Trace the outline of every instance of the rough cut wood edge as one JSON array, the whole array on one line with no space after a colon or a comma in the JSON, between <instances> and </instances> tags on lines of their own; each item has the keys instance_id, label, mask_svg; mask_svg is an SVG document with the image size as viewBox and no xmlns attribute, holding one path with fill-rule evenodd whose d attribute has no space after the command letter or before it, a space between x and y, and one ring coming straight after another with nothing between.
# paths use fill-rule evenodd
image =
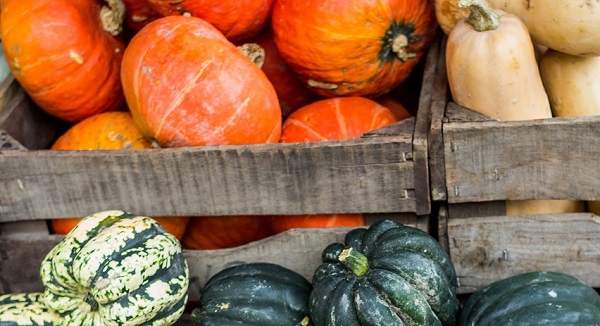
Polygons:
<instances>
[{"instance_id":1,"label":"rough cut wood edge","mask_svg":"<svg viewBox=\"0 0 600 326\"><path fill-rule=\"evenodd\" d=\"M293 229L256 242L230 249L198 251L184 250L184 255L189 264L191 281L190 290L190 301L198 301L201 288L214 274L223 269L238 264L261 261L279 264L300 273L310 281L314 271L321 262L321 252L330 244L336 242L343 242L346 233L353 228L346 227L340 228L306 229ZM64 236L56 235L42 235L34 237L0 236L0 294L9 293L43 291L43 286L39 277L39 270L41 262L47 254ZM398 219L403 224L412 227L416 227L427 231L425 227L426 219L412 219L405 216ZM390 217L380 214L378 218Z\"/></svg>"},{"instance_id":2,"label":"rough cut wood edge","mask_svg":"<svg viewBox=\"0 0 600 326\"><path fill-rule=\"evenodd\" d=\"M440 44L438 37L437 41L432 44L427 53L423 75L416 120L413 141L414 177L421 187L415 189L416 204L417 208L416 213L420 215L430 214L431 210L428 159L428 135L431 124L431 113L430 113L436 73Z\"/></svg>"},{"instance_id":3,"label":"rough cut wood edge","mask_svg":"<svg viewBox=\"0 0 600 326\"><path fill-rule=\"evenodd\" d=\"M213 146L190 148L117 151L32 151L24 152L10 151L0 152L0 177L4 185L0 190L0 222L23 220L83 216L102 210L117 209L150 216L183 215L197 216L338 213L362 213L415 212L413 163L405 153L412 153L411 134L337 142L253 145L243 146Z\"/></svg>"},{"instance_id":4,"label":"rough cut wood edge","mask_svg":"<svg viewBox=\"0 0 600 326\"><path fill-rule=\"evenodd\" d=\"M507 217L503 216L456 219L448 219L448 232L450 255L461 283L456 293L471 293L488 284L519 273L540 270L548 270L560 272L575 276L591 287L599 288L600 254L598 250L598 239L600 239L600 217L589 213L577 213L573 214L516 216Z\"/></svg>"},{"instance_id":5,"label":"rough cut wood edge","mask_svg":"<svg viewBox=\"0 0 600 326\"><path fill-rule=\"evenodd\" d=\"M6 93L5 95L11 95L10 99L3 99L0 105L4 105L0 113L0 128L6 131L15 139L27 148L32 150L37 149L44 149L48 148L57 135L59 130L59 123L57 119L49 115L36 106L20 86L14 93Z\"/></svg>"},{"instance_id":6,"label":"rough cut wood edge","mask_svg":"<svg viewBox=\"0 0 600 326\"><path fill-rule=\"evenodd\" d=\"M445 54L445 48L447 39L444 34L440 41L440 47L438 53L438 60L434 82L431 106L430 110L431 118L431 123L428 136L428 157L431 199L433 201L445 201L447 198L446 191L443 150L443 139L442 126L446 105L450 99L450 94L447 76Z\"/></svg>"},{"instance_id":7,"label":"rough cut wood edge","mask_svg":"<svg viewBox=\"0 0 600 326\"><path fill-rule=\"evenodd\" d=\"M449 123L444 124L444 149L448 197L448 202L452 203L503 200L554 199L600 200L600 171L597 167L596 157L600 157L600 116L567 117L526 121L498 122L497 121Z\"/></svg>"},{"instance_id":8,"label":"rough cut wood edge","mask_svg":"<svg viewBox=\"0 0 600 326\"><path fill-rule=\"evenodd\" d=\"M454 102L448 102L447 105L445 117L447 123L460 122L475 122L496 121L500 121L494 118L493 118L459 105Z\"/></svg>"}]
</instances>

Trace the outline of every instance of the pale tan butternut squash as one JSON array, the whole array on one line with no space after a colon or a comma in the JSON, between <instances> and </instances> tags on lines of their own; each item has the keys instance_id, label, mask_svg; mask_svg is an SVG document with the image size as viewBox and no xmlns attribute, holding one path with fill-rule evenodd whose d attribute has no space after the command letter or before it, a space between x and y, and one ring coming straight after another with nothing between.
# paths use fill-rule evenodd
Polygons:
<instances>
[{"instance_id":1,"label":"pale tan butternut squash","mask_svg":"<svg viewBox=\"0 0 600 326\"><path fill-rule=\"evenodd\" d=\"M517 15L526 25L534 42L567 54L586 56L600 56L600 1L578 0L491 0L487 2L494 8ZM459 9L457 0L435 0L436 16L440 25L447 34L456 23L468 15L466 11Z\"/></svg>"},{"instance_id":2,"label":"pale tan butternut squash","mask_svg":"<svg viewBox=\"0 0 600 326\"><path fill-rule=\"evenodd\" d=\"M600 57L584 57L569 55L553 50L549 50L542 55L540 63L540 72L542 80L549 98L552 111L554 116L558 117L571 116L585 116L600 115Z\"/></svg>"},{"instance_id":3,"label":"pale tan butternut squash","mask_svg":"<svg viewBox=\"0 0 600 326\"><path fill-rule=\"evenodd\" d=\"M534 52L534 47L526 27L517 16L493 9L483 0L459 0L459 6L470 8L470 14L468 18L457 23L448 36L446 51L447 73L452 96L456 103L501 121L543 119L552 117L548 98L543 86ZM580 211L584 208L581 202L562 200L529 200L525 201L506 201L507 215L521 215Z\"/></svg>"}]
</instances>

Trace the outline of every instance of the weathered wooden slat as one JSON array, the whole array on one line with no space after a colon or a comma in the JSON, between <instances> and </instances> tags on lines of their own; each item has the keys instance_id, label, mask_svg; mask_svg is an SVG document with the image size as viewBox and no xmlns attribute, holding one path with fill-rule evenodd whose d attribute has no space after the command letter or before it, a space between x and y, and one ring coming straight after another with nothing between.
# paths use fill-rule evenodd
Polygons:
<instances>
[{"instance_id":1,"label":"weathered wooden slat","mask_svg":"<svg viewBox=\"0 0 600 326\"><path fill-rule=\"evenodd\" d=\"M600 269L600 217L589 213L553 215L505 216L457 219L449 219L447 227L450 256L456 268L460 283L457 293L468 293L493 282L520 273L539 270L548 270L566 273L574 276L590 286L600 288L600 278L597 273Z\"/></svg>"},{"instance_id":2,"label":"weathered wooden slat","mask_svg":"<svg viewBox=\"0 0 600 326\"><path fill-rule=\"evenodd\" d=\"M116 209L153 216L172 215L263 215L278 214L415 212L415 183L413 172L411 134L337 142L200 147L192 148L131 150L127 151L0 151L0 181L0 222L88 215L101 210Z\"/></svg>"},{"instance_id":3,"label":"weathered wooden slat","mask_svg":"<svg viewBox=\"0 0 600 326\"><path fill-rule=\"evenodd\" d=\"M440 40L440 48L437 57L438 60L434 82L430 112L431 112L431 123L428 132L428 157L431 201L445 201L447 197L444 166L442 125L446 106L450 96L449 86L447 80L445 54L446 38L444 35Z\"/></svg>"},{"instance_id":4,"label":"weathered wooden slat","mask_svg":"<svg viewBox=\"0 0 600 326\"><path fill-rule=\"evenodd\" d=\"M600 116L592 117L568 117L527 121L497 122L493 121L485 122L444 123L444 148L448 197L449 203L488 201L494 200L553 199L600 200L600 171L594 158L600 157Z\"/></svg>"}]
</instances>

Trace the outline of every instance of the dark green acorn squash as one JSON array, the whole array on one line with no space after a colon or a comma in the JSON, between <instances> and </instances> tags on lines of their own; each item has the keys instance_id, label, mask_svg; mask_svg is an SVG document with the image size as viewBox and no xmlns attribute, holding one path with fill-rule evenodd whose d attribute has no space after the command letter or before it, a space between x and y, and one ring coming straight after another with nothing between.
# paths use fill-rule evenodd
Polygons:
<instances>
[{"instance_id":1,"label":"dark green acorn squash","mask_svg":"<svg viewBox=\"0 0 600 326\"><path fill-rule=\"evenodd\" d=\"M312 325L308 312L308 299L312 286L302 275L278 265L267 263L250 263L227 268L214 275L203 288L200 299L200 306L192 311L191 317L194 324L204 326L254 325L259 326L281 326Z\"/></svg>"},{"instance_id":2,"label":"dark green acorn squash","mask_svg":"<svg viewBox=\"0 0 600 326\"><path fill-rule=\"evenodd\" d=\"M539 271L520 274L492 283L480 289L471 295L463 307L458 325L600 325L600 295L593 289L572 276L556 272Z\"/></svg>"},{"instance_id":3,"label":"dark green acorn squash","mask_svg":"<svg viewBox=\"0 0 600 326\"><path fill-rule=\"evenodd\" d=\"M152 218L127 214L121 211L104 211L83 218L48 254L42 262L40 272L42 281L45 287L45 304L61 315L61 325L93 326L112 325L173 325L183 313L188 296L189 272L179 241Z\"/></svg>"},{"instance_id":4,"label":"dark green acorn squash","mask_svg":"<svg viewBox=\"0 0 600 326\"><path fill-rule=\"evenodd\" d=\"M25 293L21 294L8 294L0 296L0 325L5 326L49 326L58 325L59 319L59 315L47 307L43 301L43 293Z\"/></svg>"},{"instance_id":5,"label":"dark green acorn squash","mask_svg":"<svg viewBox=\"0 0 600 326\"><path fill-rule=\"evenodd\" d=\"M460 306L454 292L457 280L454 268L447 254L435 239L419 229L408 227L391 220L383 220L375 223L367 229L361 228L350 231L346 236L344 245L337 243L329 245L323 252L323 263L314 273L309 305L311 318L315 325L338 325L342 326L363 325L455 325Z\"/></svg>"}]
</instances>

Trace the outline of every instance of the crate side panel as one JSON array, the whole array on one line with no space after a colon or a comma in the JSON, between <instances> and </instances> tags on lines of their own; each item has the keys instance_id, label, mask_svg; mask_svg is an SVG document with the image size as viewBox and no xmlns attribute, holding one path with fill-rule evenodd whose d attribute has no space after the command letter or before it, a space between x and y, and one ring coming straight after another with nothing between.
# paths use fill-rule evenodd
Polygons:
<instances>
[{"instance_id":1,"label":"crate side panel","mask_svg":"<svg viewBox=\"0 0 600 326\"><path fill-rule=\"evenodd\" d=\"M503 216L456 219L448 219L447 230L450 256L455 266L460 283L457 293L469 293L493 282L524 272L544 270L561 272L575 276L588 285L596 288L600 287L598 272L600 268L600 253L598 242L600 238L600 217L592 214L583 213L573 214L514 216L509 217Z\"/></svg>"},{"instance_id":2,"label":"crate side panel","mask_svg":"<svg viewBox=\"0 0 600 326\"><path fill-rule=\"evenodd\" d=\"M558 118L528 121L498 122L478 122L448 123L444 124L444 149L448 199L449 203L475 202L497 200L552 199L600 200L600 171L594 158L600 157L600 116L598 117L580 117Z\"/></svg>"}]
</instances>

